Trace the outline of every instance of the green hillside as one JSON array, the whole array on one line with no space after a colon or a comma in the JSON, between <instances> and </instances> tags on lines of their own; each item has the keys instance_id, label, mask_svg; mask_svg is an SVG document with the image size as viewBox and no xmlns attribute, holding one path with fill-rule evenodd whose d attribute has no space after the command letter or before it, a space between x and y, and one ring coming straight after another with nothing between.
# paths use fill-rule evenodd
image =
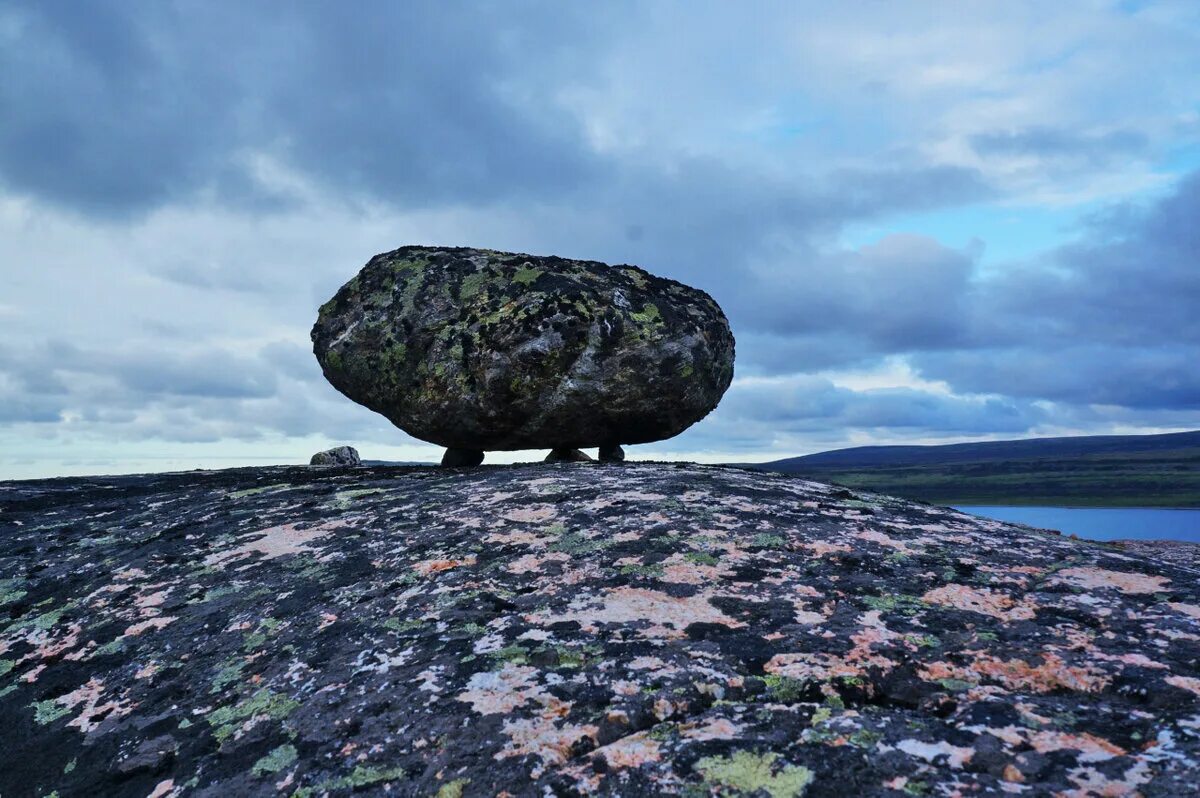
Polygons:
<instances>
[{"instance_id":1,"label":"green hillside","mask_svg":"<svg viewBox=\"0 0 1200 798\"><path fill-rule=\"evenodd\" d=\"M1200 507L1200 431L1146 436L1092 436L929 446L857 447L760 464L755 467L940 504L987 504L1088 506Z\"/></svg>"}]
</instances>

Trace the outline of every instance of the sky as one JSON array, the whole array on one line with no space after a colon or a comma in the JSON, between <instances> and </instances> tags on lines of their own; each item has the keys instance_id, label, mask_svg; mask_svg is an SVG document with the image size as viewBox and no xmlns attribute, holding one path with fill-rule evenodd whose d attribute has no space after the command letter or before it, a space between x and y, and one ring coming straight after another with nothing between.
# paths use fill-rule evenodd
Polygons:
<instances>
[{"instance_id":1,"label":"sky","mask_svg":"<svg viewBox=\"0 0 1200 798\"><path fill-rule=\"evenodd\" d=\"M725 309L737 340L736 378L717 411L678 437L629 450L630 456L752 462L865 443L930 443L1052 435L1156 432L1200 428L1200 3L1164 2L724 2L231 2L0 0L0 479L300 462L326 446L349 443L372 459L434 460L440 453L343 397L324 381L308 340L317 307L374 255L407 244L470 246L634 264L709 291ZM492 463L541 455L531 452L488 457Z\"/></svg>"}]
</instances>

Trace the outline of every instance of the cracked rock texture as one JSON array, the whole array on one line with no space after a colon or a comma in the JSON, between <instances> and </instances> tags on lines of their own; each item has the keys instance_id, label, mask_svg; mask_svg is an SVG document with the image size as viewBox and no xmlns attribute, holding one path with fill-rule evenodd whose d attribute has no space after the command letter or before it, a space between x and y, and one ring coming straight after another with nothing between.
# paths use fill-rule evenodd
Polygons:
<instances>
[{"instance_id":1,"label":"cracked rock texture","mask_svg":"<svg viewBox=\"0 0 1200 798\"><path fill-rule=\"evenodd\" d=\"M1200 753L1200 588L1192 568L934 507L756 472L695 465L565 463L483 468L464 473L398 467L336 471L296 467L0 484L0 795L342 795L356 791L405 796L682 795L1195 795Z\"/></svg>"},{"instance_id":2,"label":"cracked rock texture","mask_svg":"<svg viewBox=\"0 0 1200 798\"><path fill-rule=\"evenodd\" d=\"M450 448L467 450L570 449L651 442L675 436L715 408L733 376L734 342L726 318L714 300L704 292L631 266L463 248L406 247L375 257L322 308L312 332L315 353L329 382L349 398L382 414L411 436Z\"/></svg>"}]
</instances>

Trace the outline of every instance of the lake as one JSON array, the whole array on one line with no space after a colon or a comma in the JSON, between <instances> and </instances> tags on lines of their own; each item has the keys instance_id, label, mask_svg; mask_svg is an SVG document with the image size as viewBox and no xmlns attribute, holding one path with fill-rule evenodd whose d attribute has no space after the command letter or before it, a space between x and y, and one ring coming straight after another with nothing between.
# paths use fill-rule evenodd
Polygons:
<instances>
[{"instance_id":1,"label":"lake","mask_svg":"<svg viewBox=\"0 0 1200 798\"><path fill-rule=\"evenodd\" d=\"M1200 542L1200 509L1128 508L1077 508L1022 506L955 506L959 511L1002 521L1019 523L1040 528L1059 530L1064 533L1095 540L1136 539L1156 539Z\"/></svg>"}]
</instances>

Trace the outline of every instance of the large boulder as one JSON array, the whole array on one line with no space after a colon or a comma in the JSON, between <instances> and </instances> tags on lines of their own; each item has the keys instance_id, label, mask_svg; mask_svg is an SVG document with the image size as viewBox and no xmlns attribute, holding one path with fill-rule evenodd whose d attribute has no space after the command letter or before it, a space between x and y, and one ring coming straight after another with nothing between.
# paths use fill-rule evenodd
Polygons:
<instances>
[{"instance_id":1,"label":"large boulder","mask_svg":"<svg viewBox=\"0 0 1200 798\"><path fill-rule=\"evenodd\" d=\"M313 455L310 460L310 465L317 466L356 466L361 465L361 459L357 450L350 446L341 446L319 452Z\"/></svg>"},{"instance_id":2,"label":"large boulder","mask_svg":"<svg viewBox=\"0 0 1200 798\"><path fill-rule=\"evenodd\" d=\"M495 796L598 795L843 796L1195 796L1200 762L1200 585L1196 569L1131 554L1128 550L976 518L952 510L733 468L631 463L621 468L585 468L564 462L446 473L426 468L364 468L351 472L303 467L0 483L0 796L85 796Z\"/></svg>"},{"instance_id":3,"label":"large boulder","mask_svg":"<svg viewBox=\"0 0 1200 798\"><path fill-rule=\"evenodd\" d=\"M314 351L329 382L346 396L380 413L413 437L451 448L469 451L539 448L570 449L651 442L674 436L709 413L718 403L733 375L734 340L722 310L706 293L635 267L465 248L406 247L375 257L323 307L312 332Z\"/></svg>"}]
</instances>

